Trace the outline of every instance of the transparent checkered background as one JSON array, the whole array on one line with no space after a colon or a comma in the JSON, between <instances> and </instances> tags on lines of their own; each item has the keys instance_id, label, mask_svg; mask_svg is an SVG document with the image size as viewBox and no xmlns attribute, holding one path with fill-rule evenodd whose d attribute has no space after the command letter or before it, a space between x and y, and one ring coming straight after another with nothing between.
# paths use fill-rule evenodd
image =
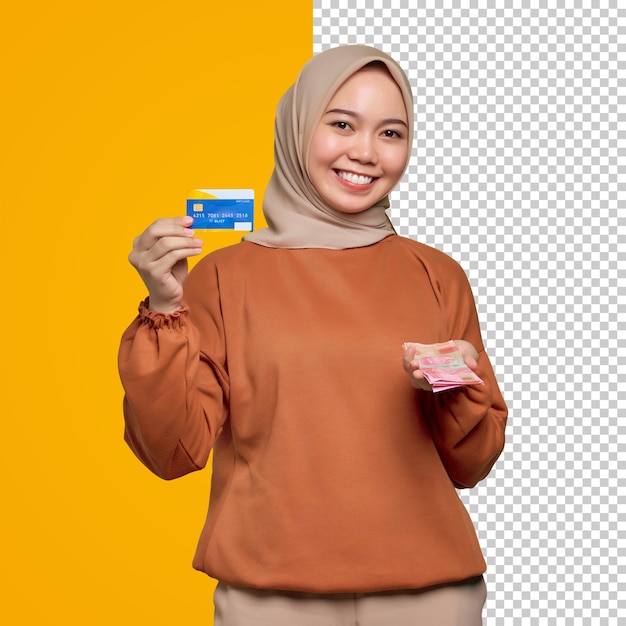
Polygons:
<instances>
[{"instance_id":1,"label":"transparent checkered background","mask_svg":"<svg viewBox=\"0 0 626 626\"><path fill-rule=\"evenodd\" d=\"M314 0L314 53L341 44L364 43L392 54L407 71L415 92L416 138L410 168L398 190L392 194L391 217L399 233L440 248L458 260L467 272L475 293L485 341L510 409L507 446L490 476L472 491L460 493L475 522L488 564L487 583L490 592L484 612L486 625L626 625L625 545L626 389L618 367L624 368L626 203L626 3L544 2L421 2L417 0Z\"/></svg>"}]
</instances>

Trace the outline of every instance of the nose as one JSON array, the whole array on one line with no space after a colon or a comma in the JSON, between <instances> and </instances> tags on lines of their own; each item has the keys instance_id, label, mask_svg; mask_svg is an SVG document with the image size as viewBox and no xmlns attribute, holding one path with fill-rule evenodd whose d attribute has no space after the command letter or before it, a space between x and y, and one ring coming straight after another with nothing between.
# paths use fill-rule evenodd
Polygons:
<instances>
[{"instance_id":1,"label":"nose","mask_svg":"<svg viewBox=\"0 0 626 626\"><path fill-rule=\"evenodd\" d=\"M376 164L378 160L377 152L375 142L375 138L368 133L361 132L363 133L357 133L353 136L353 140L348 151L348 157L352 160L365 164Z\"/></svg>"}]
</instances>

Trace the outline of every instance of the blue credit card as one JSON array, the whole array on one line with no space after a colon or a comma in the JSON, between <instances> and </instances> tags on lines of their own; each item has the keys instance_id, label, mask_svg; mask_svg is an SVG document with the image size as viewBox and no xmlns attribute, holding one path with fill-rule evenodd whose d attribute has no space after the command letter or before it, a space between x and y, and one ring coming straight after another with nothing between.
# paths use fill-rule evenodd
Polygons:
<instances>
[{"instance_id":1,"label":"blue credit card","mask_svg":"<svg viewBox=\"0 0 626 626\"><path fill-rule=\"evenodd\" d=\"M254 191L250 189L193 189L188 195L186 202L186 214L194 218L193 229L252 231L254 219Z\"/></svg>"}]
</instances>

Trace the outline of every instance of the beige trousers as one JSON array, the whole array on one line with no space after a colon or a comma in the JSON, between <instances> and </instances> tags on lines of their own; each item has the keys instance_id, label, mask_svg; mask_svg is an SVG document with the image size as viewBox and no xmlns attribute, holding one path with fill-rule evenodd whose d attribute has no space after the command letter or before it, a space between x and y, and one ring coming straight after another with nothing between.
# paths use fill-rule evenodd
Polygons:
<instances>
[{"instance_id":1,"label":"beige trousers","mask_svg":"<svg viewBox=\"0 0 626 626\"><path fill-rule=\"evenodd\" d=\"M217 586L214 597L215 611L215 626L482 626L482 610L486 597L486 588L482 576L463 583L438 587L425 590L372 593L319 595L307 593L283 592L235 588L221 583Z\"/></svg>"}]
</instances>

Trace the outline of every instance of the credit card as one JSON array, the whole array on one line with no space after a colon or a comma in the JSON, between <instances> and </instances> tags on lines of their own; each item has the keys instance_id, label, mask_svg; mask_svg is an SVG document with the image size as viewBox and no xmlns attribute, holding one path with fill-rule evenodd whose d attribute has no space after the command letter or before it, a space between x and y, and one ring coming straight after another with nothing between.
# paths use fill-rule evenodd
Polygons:
<instances>
[{"instance_id":1,"label":"credit card","mask_svg":"<svg viewBox=\"0 0 626 626\"><path fill-rule=\"evenodd\" d=\"M188 194L186 202L186 214L194 218L192 229L249 231L253 231L254 211L254 190L250 189L193 189Z\"/></svg>"}]
</instances>

